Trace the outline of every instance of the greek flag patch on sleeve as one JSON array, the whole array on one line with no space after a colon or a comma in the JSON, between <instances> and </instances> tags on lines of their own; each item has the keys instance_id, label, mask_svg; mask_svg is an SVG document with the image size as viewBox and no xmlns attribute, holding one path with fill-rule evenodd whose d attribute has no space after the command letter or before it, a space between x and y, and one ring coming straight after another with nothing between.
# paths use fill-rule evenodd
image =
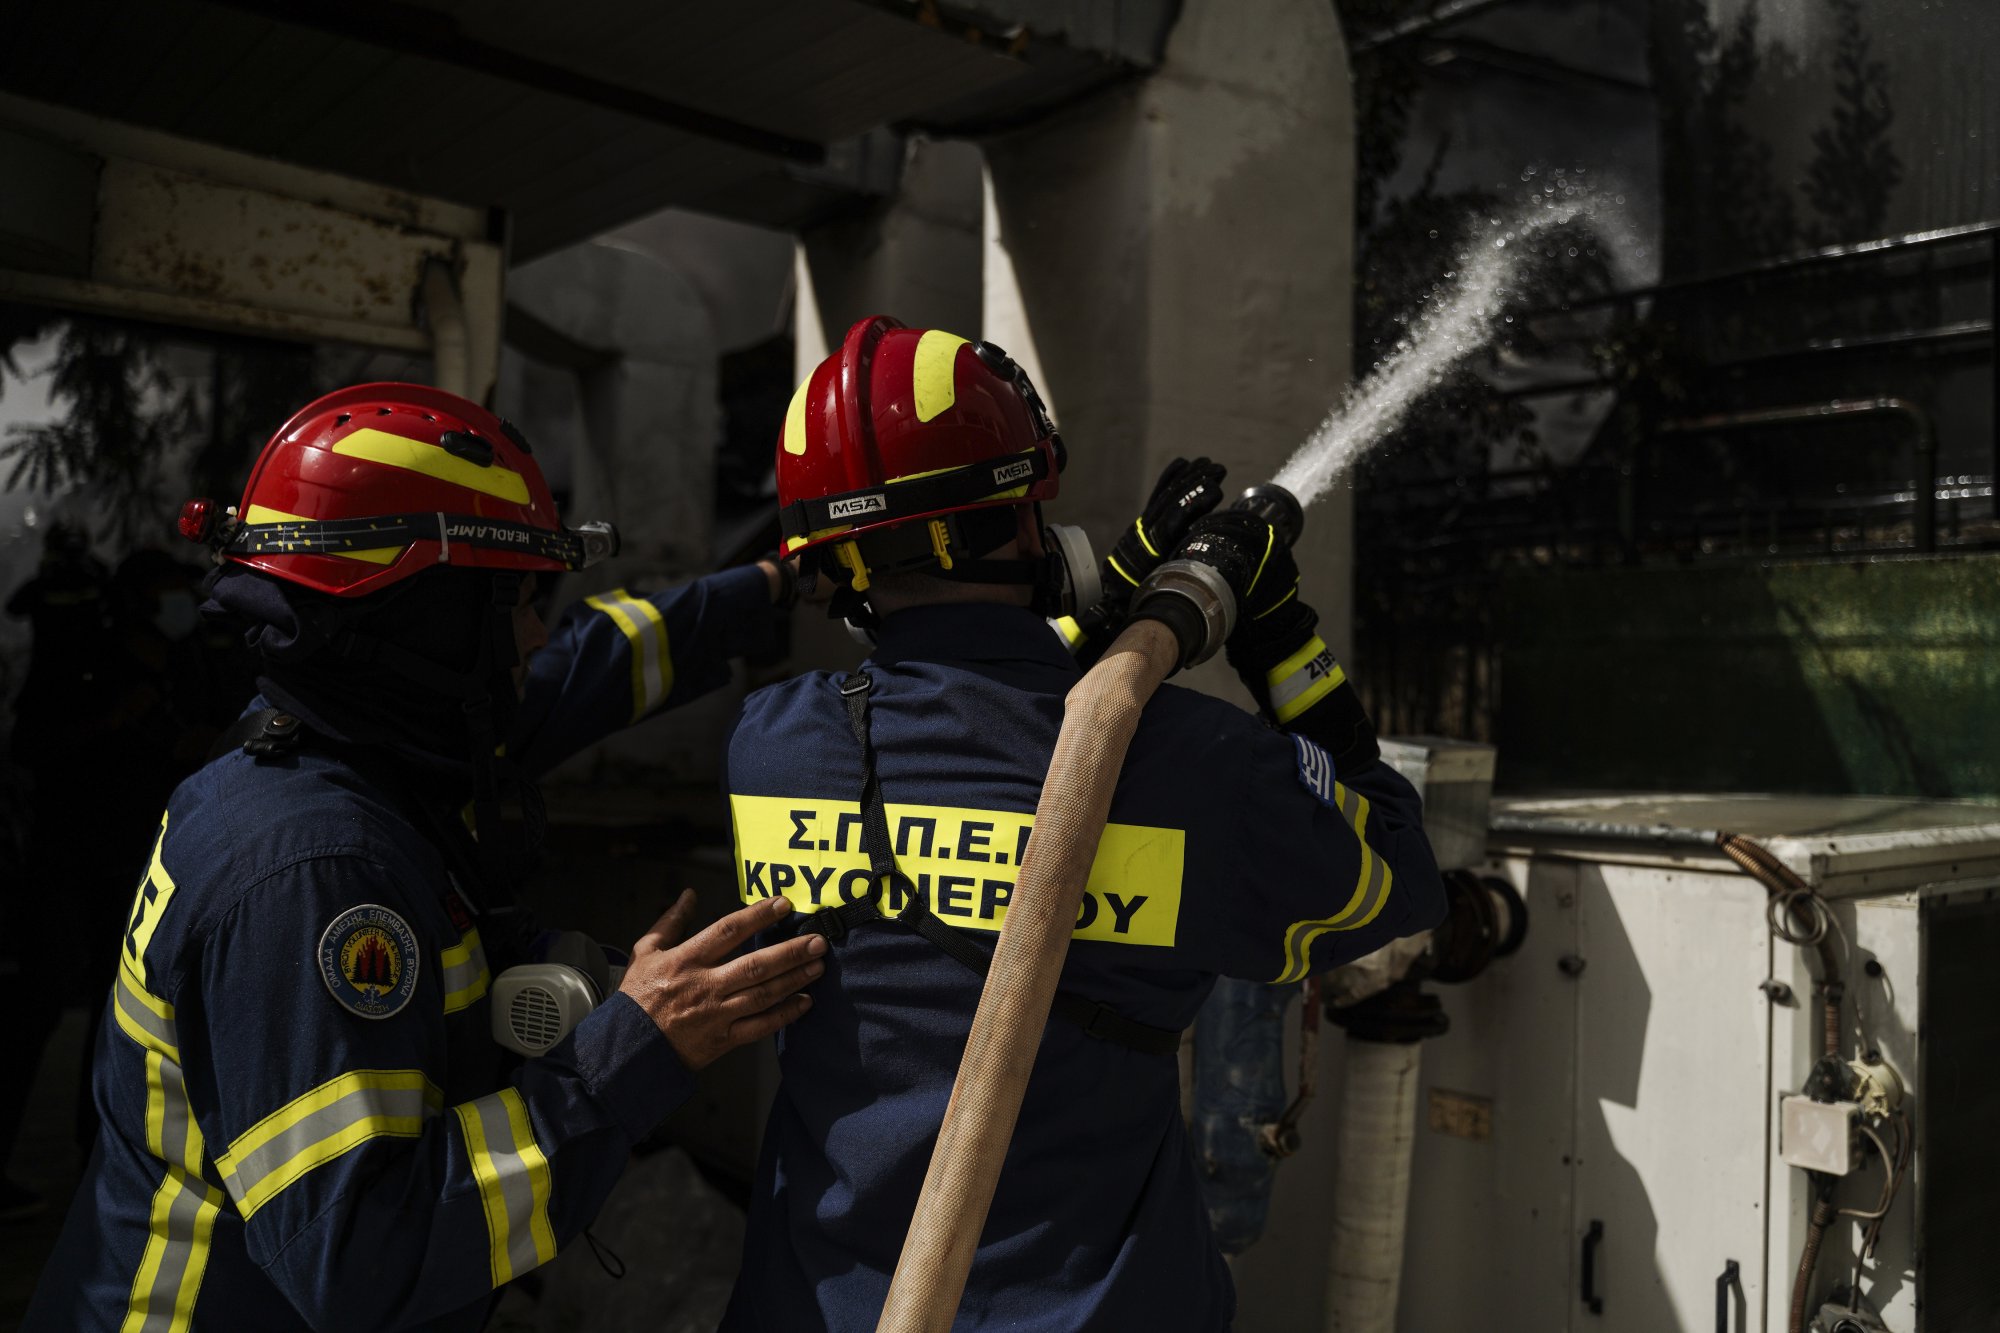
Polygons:
<instances>
[{"instance_id":1,"label":"greek flag patch on sleeve","mask_svg":"<svg viewBox=\"0 0 2000 1333\"><path fill-rule=\"evenodd\" d=\"M1335 773L1333 762L1328 754L1315 743L1301 736L1294 735L1299 775L1301 783L1330 808L1339 809L1334 795Z\"/></svg>"}]
</instances>

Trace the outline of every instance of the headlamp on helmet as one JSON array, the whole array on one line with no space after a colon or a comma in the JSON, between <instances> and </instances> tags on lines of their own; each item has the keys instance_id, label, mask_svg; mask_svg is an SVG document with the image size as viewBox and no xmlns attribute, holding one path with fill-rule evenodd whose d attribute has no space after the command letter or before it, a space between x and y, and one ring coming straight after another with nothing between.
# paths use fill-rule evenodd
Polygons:
<instances>
[{"instance_id":1,"label":"headlamp on helmet","mask_svg":"<svg viewBox=\"0 0 2000 1333\"><path fill-rule=\"evenodd\" d=\"M617 533L607 522L566 529L557 518L553 496L520 431L475 403L426 385L368 384L337 391L309 404L278 430L259 455L240 505L220 514L210 499L184 504L177 527L183 536L215 548L218 560L246 564L293 583L338 596L364 596L438 564L520 572L577 570L617 554Z\"/></svg>"}]
</instances>

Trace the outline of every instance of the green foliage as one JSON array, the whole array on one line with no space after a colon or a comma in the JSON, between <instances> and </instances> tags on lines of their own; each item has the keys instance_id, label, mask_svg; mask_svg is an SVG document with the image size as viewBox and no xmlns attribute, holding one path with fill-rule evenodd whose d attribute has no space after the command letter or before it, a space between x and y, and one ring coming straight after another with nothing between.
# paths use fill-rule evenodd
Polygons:
<instances>
[{"instance_id":1,"label":"green foliage","mask_svg":"<svg viewBox=\"0 0 2000 1333\"><path fill-rule=\"evenodd\" d=\"M107 509L120 545L136 545L157 532L164 519L161 480L163 460L192 442L200 417L194 395L166 372L155 339L128 326L76 318L63 329L52 371L51 398L65 405L64 416L49 424L13 425L0 449L0 459L13 461L5 485L54 492L83 488Z\"/></svg>"},{"instance_id":2,"label":"green foliage","mask_svg":"<svg viewBox=\"0 0 2000 1333\"><path fill-rule=\"evenodd\" d=\"M1872 58L1872 44L1861 23L1860 0L1828 0L1839 24L1835 60L1835 99L1829 124L1811 135L1815 153L1804 183L1804 194L1826 226L1813 229L1813 239L1820 244L1855 242L1879 236L1886 225L1889 199L1903 175L1903 165L1888 135L1894 119L1886 64Z\"/></svg>"},{"instance_id":3,"label":"green foliage","mask_svg":"<svg viewBox=\"0 0 2000 1333\"><path fill-rule=\"evenodd\" d=\"M159 329L113 321L75 318L61 325L49 392L62 415L51 423L13 426L0 446L0 460L10 461L5 486L47 492L84 491L107 511L118 547L152 544L163 539L174 507L188 495L234 496L256 450L297 408L317 395L311 349L302 346L227 340L211 345L207 389L173 373ZM0 365L19 375L7 351L41 334L51 317L0 307ZM189 345L182 372L199 366L199 352Z\"/></svg>"},{"instance_id":4,"label":"green foliage","mask_svg":"<svg viewBox=\"0 0 2000 1333\"><path fill-rule=\"evenodd\" d=\"M1664 214L1661 234L1668 276L1735 265L1795 248L1800 238L1795 203L1787 186L1776 175L1772 147L1747 126L1744 106L1767 73L1760 47L1756 4L1745 4L1725 37L1710 20L1707 0L1655 0L1648 56L1659 98Z\"/></svg>"}]
</instances>

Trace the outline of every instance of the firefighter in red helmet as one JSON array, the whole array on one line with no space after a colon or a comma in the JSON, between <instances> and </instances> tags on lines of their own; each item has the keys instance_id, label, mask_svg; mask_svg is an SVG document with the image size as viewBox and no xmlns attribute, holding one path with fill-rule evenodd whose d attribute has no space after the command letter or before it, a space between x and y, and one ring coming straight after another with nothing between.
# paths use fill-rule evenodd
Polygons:
<instances>
[{"instance_id":1,"label":"firefighter in red helmet","mask_svg":"<svg viewBox=\"0 0 2000 1333\"><path fill-rule=\"evenodd\" d=\"M999 348L878 318L858 323L793 398L775 460L786 548L837 585L836 609L873 630L876 650L857 672L809 674L750 695L725 754L740 892L747 903L789 898L796 915L781 932L832 943L812 1011L778 1035L781 1081L767 1126L726 1333L871 1328L885 1301L1017 875L1077 664L1063 639L1095 643L1124 616L1123 601L1163 557L1202 560L1230 587L1239 614L1230 657L1260 700L1261 718L1205 695L1167 685L1146 705L1117 789L955 1328L1226 1330L1234 1305L1181 1117L1175 1050L1219 974L1287 984L1436 923L1443 898L1410 785L1381 763L1365 713L1297 596L1298 570L1266 521L1241 508L1214 513L1223 472L1206 460L1176 461L1099 568L1077 535L1043 525L1040 506L1055 497L1065 449L1028 377Z\"/></svg>"},{"instance_id":2,"label":"firefighter in red helmet","mask_svg":"<svg viewBox=\"0 0 2000 1333\"><path fill-rule=\"evenodd\" d=\"M689 936L694 899L686 894L635 945L625 967L579 935L543 931L513 900L538 834L536 776L613 730L699 695L728 679L730 657L761 647L790 577L773 562L726 571L664 593L595 595L545 631L530 601L535 579L585 567L616 549L608 526L564 527L526 438L477 404L428 387L378 383L338 391L303 408L268 442L235 509L190 502L182 531L217 551L208 611L234 616L261 657L260 694L206 766L175 791L133 897L94 1071L100 1142L24 1325L30 1329L481 1328L504 1283L542 1264L592 1219L638 1140L690 1093L692 1070L802 1014L824 943L796 939L730 961L736 946L785 916L785 906L761 903ZM575 1027L560 1039L495 1005L507 987L563 994Z\"/></svg>"}]
</instances>

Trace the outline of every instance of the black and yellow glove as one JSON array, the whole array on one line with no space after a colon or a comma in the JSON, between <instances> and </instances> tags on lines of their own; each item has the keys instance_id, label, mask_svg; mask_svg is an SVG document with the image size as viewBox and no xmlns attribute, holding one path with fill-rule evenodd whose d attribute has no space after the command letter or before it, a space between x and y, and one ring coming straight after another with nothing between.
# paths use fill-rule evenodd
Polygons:
<instances>
[{"instance_id":1,"label":"black and yellow glove","mask_svg":"<svg viewBox=\"0 0 2000 1333\"><path fill-rule=\"evenodd\" d=\"M1135 589L1185 539L1195 522L1213 511L1221 500L1226 467L1201 456L1191 462L1176 457L1162 472L1142 512L1118 540L1101 566L1105 598L1121 612Z\"/></svg>"},{"instance_id":2,"label":"black and yellow glove","mask_svg":"<svg viewBox=\"0 0 2000 1333\"><path fill-rule=\"evenodd\" d=\"M1373 726L1345 672L1317 632L1317 613L1298 597L1299 572L1292 554L1264 520L1246 511L1231 509L1201 520L1178 554L1214 565L1237 595L1237 624L1226 646L1227 658L1268 719L1285 731L1304 736L1328 751L1338 771L1351 771L1380 757Z\"/></svg>"},{"instance_id":3,"label":"black and yellow glove","mask_svg":"<svg viewBox=\"0 0 2000 1333\"><path fill-rule=\"evenodd\" d=\"M1133 591L1167 555L1175 551L1196 521L1211 512L1221 500L1226 468L1202 456L1190 462L1178 457L1164 468L1142 512L1124 532L1101 565L1103 595L1096 604L1052 623L1073 655L1086 667L1095 661L1122 626Z\"/></svg>"}]
</instances>

